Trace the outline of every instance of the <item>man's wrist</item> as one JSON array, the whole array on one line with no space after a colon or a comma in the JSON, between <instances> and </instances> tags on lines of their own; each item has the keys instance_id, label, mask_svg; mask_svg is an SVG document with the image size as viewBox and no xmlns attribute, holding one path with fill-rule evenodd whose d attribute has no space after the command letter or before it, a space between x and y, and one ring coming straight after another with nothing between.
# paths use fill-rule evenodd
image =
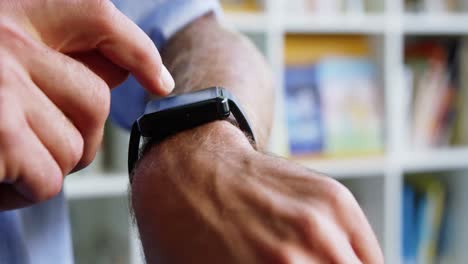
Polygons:
<instances>
[{"instance_id":1,"label":"man's wrist","mask_svg":"<svg viewBox=\"0 0 468 264\"><path fill-rule=\"evenodd\" d=\"M131 194L131 200L133 211L137 220L148 263L152 262L154 254L154 241L158 241L159 247L158 257L169 260L179 258L171 253L180 249L180 242L172 243L172 239L179 239L188 235L197 237L197 232L191 232L192 226L205 223L199 222L216 199L215 193L222 192L229 186L243 182L243 177L254 174L251 171L257 153L241 130L226 120L211 123L178 133L160 142L149 147L135 168ZM182 219L193 219L187 227ZM184 252L188 255L194 254L190 250L197 251L196 247ZM219 255L228 259L233 258L226 255ZM197 260L192 263L203 263Z\"/></svg>"},{"instance_id":2,"label":"man's wrist","mask_svg":"<svg viewBox=\"0 0 468 264\"><path fill-rule=\"evenodd\" d=\"M197 159L196 163L200 162L209 164L211 158L216 156L220 158L232 158L240 153L247 154L255 152L250 140L237 126L226 120L212 122L189 130L180 132L165 139L159 142L152 143L147 146L143 156L136 166L134 174L136 178L140 174L145 173L141 170L148 170L152 163L157 163L158 170L165 166L178 166L174 164L183 161L189 163Z\"/></svg>"}]
</instances>

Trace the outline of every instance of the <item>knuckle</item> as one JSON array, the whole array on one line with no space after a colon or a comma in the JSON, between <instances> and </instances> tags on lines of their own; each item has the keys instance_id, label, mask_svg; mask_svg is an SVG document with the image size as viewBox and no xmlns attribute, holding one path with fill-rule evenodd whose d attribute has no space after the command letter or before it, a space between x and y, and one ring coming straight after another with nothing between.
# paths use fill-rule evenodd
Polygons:
<instances>
[{"instance_id":1,"label":"knuckle","mask_svg":"<svg viewBox=\"0 0 468 264\"><path fill-rule=\"evenodd\" d=\"M64 157L64 162L63 160L61 166L62 171L64 174L68 174L78 163L81 159L83 155L84 141L82 137L78 135L73 136L69 135L71 136L68 139L68 145L67 147L68 153L67 157Z\"/></svg>"},{"instance_id":2,"label":"knuckle","mask_svg":"<svg viewBox=\"0 0 468 264\"><path fill-rule=\"evenodd\" d=\"M327 179L329 180L325 181L324 187L325 191L329 194L328 197L331 204L333 208L338 209L342 208L346 208L350 205L355 202L355 199L353 195L350 190L341 183L333 179Z\"/></svg>"},{"instance_id":3,"label":"knuckle","mask_svg":"<svg viewBox=\"0 0 468 264\"><path fill-rule=\"evenodd\" d=\"M115 24L115 20L114 20L116 13L116 9L112 2L108 0L97 0L93 1L83 1L89 4L89 8L90 14L93 14L94 21L95 25L102 29L107 30L111 29Z\"/></svg>"},{"instance_id":4,"label":"knuckle","mask_svg":"<svg viewBox=\"0 0 468 264\"><path fill-rule=\"evenodd\" d=\"M135 51L132 55L136 61L140 62L141 65L149 65L154 68L156 72L160 75L162 74L162 66L163 64L162 59L160 54L158 53L152 54L155 56L148 56L148 54L145 50L150 50L151 46L154 45L148 38L146 45L144 46L149 48L142 49Z\"/></svg>"},{"instance_id":5,"label":"knuckle","mask_svg":"<svg viewBox=\"0 0 468 264\"><path fill-rule=\"evenodd\" d=\"M5 178L7 177L6 172L6 166L3 156L2 158L2 154L0 151L0 182L4 182L8 179Z\"/></svg>"},{"instance_id":6,"label":"knuckle","mask_svg":"<svg viewBox=\"0 0 468 264\"><path fill-rule=\"evenodd\" d=\"M297 260L295 252L291 247L292 246L284 245L285 244L278 246L274 251L272 263L283 264L290 264L297 263Z\"/></svg>"},{"instance_id":7,"label":"knuckle","mask_svg":"<svg viewBox=\"0 0 468 264\"><path fill-rule=\"evenodd\" d=\"M2 36L0 39L0 44L14 49L27 46L28 48L31 47L34 42L32 40L21 28L12 21L6 18L0 18L0 35Z\"/></svg>"},{"instance_id":8,"label":"knuckle","mask_svg":"<svg viewBox=\"0 0 468 264\"><path fill-rule=\"evenodd\" d=\"M88 144L88 147L85 147L83 154L79 163L79 168L83 168L86 167L92 163L95 158L96 154L98 151L101 144L104 132L104 127L103 127L94 132L96 133L91 136L93 137L90 141L98 140L98 144Z\"/></svg>"},{"instance_id":9,"label":"knuckle","mask_svg":"<svg viewBox=\"0 0 468 264\"><path fill-rule=\"evenodd\" d=\"M104 124L110 111L110 107L111 95L109 86L105 82L105 81L96 76L90 71L86 69L85 73L81 67L78 69L83 72L84 85L89 87L79 100L79 104L81 109L81 116L78 117L81 123L86 124L84 134L87 135L98 129L100 129ZM73 67L70 71L75 69Z\"/></svg>"},{"instance_id":10,"label":"knuckle","mask_svg":"<svg viewBox=\"0 0 468 264\"><path fill-rule=\"evenodd\" d=\"M4 85L5 86L7 82L8 76L7 70L8 64L5 59L4 56L3 57L0 51L0 93L5 89Z\"/></svg>"},{"instance_id":11,"label":"knuckle","mask_svg":"<svg viewBox=\"0 0 468 264\"><path fill-rule=\"evenodd\" d=\"M11 148L4 150L3 147L0 151L0 183L14 183L17 179L18 166L17 161L19 157L18 156Z\"/></svg>"},{"instance_id":12,"label":"knuckle","mask_svg":"<svg viewBox=\"0 0 468 264\"><path fill-rule=\"evenodd\" d=\"M319 225L320 227L318 215L312 211L307 209L305 210L300 210L297 215L295 221L298 228L302 231L309 233L314 230L316 230Z\"/></svg>"},{"instance_id":13,"label":"knuckle","mask_svg":"<svg viewBox=\"0 0 468 264\"><path fill-rule=\"evenodd\" d=\"M0 88L0 144L2 148L7 148L17 142L20 136L20 133L18 133L18 126L19 122L17 119L16 121L10 116L11 112L16 110L10 108L12 101L12 97L4 90ZM18 114L17 112L12 114Z\"/></svg>"},{"instance_id":14,"label":"knuckle","mask_svg":"<svg viewBox=\"0 0 468 264\"><path fill-rule=\"evenodd\" d=\"M111 98L110 89L104 81L100 79L97 79L94 86L91 103L92 108L90 114L90 122L94 128L101 128L105 122L110 111L110 106Z\"/></svg>"},{"instance_id":15,"label":"knuckle","mask_svg":"<svg viewBox=\"0 0 468 264\"><path fill-rule=\"evenodd\" d=\"M3 36L8 36L13 33L16 32L16 28L13 23L13 22L8 19L1 17L0 18L0 34ZM6 37L2 37L0 40L2 40L4 41L8 39Z\"/></svg>"},{"instance_id":16,"label":"knuckle","mask_svg":"<svg viewBox=\"0 0 468 264\"><path fill-rule=\"evenodd\" d=\"M17 147L20 141L24 139L21 132L20 134L17 129L10 127L8 134L4 134L0 136L0 182L13 183L17 181L19 176L21 159L22 161L24 158L24 153L20 152Z\"/></svg>"},{"instance_id":17,"label":"knuckle","mask_svg":"<svg viewBox=\"0 0 468 264\"><path fill-rule=\"evenodd\" d=\"M81 136L76 136L74 140L71 140L70 145L70 157L72 162L71 163L71 167L74 167L78 163L81 158L83 154L84 142Z\"/></svg>"},{"instance_id":18,"label":"knuckle","mask_svg":"<svg viewBox=\"0 0 468 264\"><path fill-rule=\"evenodd\" d=\"M79 166L84 168L85 167L89 166L93 161L96 155L96 151L90 151L86 153L85 153L81 159Z\"/></svg>"},{"instance_id":19,"label":"knuckle","mask_svg":"<svg viewBox=\"0 0 468 264\"><path fill-rule=\"evenodd\" d=\"M36 188L32 189L32 193L30 195L30 199L31 199L33 203L38 203L49 200L50 199L56 196L61 192L63 183L63 177L59 177L60 181L49 181L41 186L41 188ZM39 177L47 177L50 175L41 175Z\"/></svg>"},{"instance_id":20,"label":"knuckle","mask_svg":"<svg viewBox=\"0 0 468 264\"><path fill-rule=\"evenodd\" d=\"M14 69L14 63L13 61L7 53L7 52L2 50L0 46L0 93L4 92L10 80L16 76L16 73Z\"/></svg>"}]
</instances>

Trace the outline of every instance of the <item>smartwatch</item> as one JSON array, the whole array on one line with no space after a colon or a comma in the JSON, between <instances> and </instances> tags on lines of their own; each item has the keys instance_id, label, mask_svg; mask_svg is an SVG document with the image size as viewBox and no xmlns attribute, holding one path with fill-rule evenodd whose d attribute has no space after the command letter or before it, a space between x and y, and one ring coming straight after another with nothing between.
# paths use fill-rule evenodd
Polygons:
<instances>
[{"instance_id":1,"label":"smartwatch","mask_svg":"<svg viewBox=\"0 0 468 264\"><path fill-rule=\"evenodd\" d=\"M154 141L160 141L167 137L182 131L190 129L214 121L227 119L231 114L235 118L240 129L255 142L255 137L247 118L237 101L229 91L221 87L214 87L189 93L172 96L150 101L147 105L144 114L136 120L132 127L129 145L128 160L128 167L130 183L132 183L132 172L136 163L140 158L140 143L142 138L148 139Z\"/></svg>"}]
</instances>

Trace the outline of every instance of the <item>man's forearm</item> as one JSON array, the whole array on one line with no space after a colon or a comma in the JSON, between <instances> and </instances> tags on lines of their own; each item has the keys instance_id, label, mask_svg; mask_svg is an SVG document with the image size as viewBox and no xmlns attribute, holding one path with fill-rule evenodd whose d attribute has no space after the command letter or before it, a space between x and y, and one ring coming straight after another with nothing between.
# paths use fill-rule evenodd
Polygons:
<instances>
[{"instance_id":1,"label":"man's forearm","mask_svg":"<svg viewBox=\"0 0 468 264\"><path fill-rule=\"evenodd\" d=\"M254 46L244 37L237 33L231 32L220 26L213 15L208 15L199 19L174 36L162 51L163 60L176 81L176 93L187 92L214 86L222 86L230 90L239 100L252 124L260 148L264 148L268 140L272 119L274 95L270 72L263 58Z\"/></svg>"},{"instance_id":2,"label":"man's forearm","mask_svg":"<svg viewBox=\"0 0 468 264\"><path fill-rule=\"evenodd\" d=\"M329 178L321 176L285 160L268 156L254 149L241 131L225 121L217 121L179 133L149 148L135 168L132 189L132 201L147 262L178 263L383 263L382 254L371 228L351 193L339 183ZM243 38L220 27L212 17L208 16L197 21L174 37L163 52L163 59L176 80L177 92L185 92L219 85L227 88L236 95L245 109L252 124L260 148L265 148L271 124L273 94L271 80L265 63L254 47Z\"/></svg>"},{"instance_id":3,"label":"man's forearm","mask_svg":"<svg viewBox=\"0 0 468 264\"><path fill-rule=\"evenodd\" d=\"M224 202L216 194L232 184L240 186L243 178L239 177L235 183L230 180L233 174L247 175L254 151L248 140L239 129L224 121L219 121L179 133L150 147L134 170L132 190L132 202L147 262L152 263L157 259L171 263L251 263L254 258L250 251L237 245L234 241L239 239L235 230L227 231L212 203L218 201L221 207ZM258 149L266 148L272 120L272 110L273 92L270 74L263 58L251 43L239 34L227 31L219 25L213 16L205 16L188 26L171 39L162 53L163 60L176 81L176 93L188 92L214 86L222 86L235 95L246 112L255 133ZM220 169L230 174L219 175Z\"/></svg>"}]
</instances>

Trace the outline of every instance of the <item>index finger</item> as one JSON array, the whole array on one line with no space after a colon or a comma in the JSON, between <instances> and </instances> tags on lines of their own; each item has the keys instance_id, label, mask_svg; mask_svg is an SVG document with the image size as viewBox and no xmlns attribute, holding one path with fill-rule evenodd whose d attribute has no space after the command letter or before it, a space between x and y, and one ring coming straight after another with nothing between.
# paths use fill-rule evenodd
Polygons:
<instances>
[{"instance_id":1,"label":"index finger","mask_svg":"<svg viewBox=\"0 0 468 264\"><path fill-rule=\"evenodd\" d=\"M162 64L162 60L158 50L152 40L148 37L144 31L115 7L111 1L91 1L95 3L99 2L93 13L93 17L89 18L89 30L86 34L91 34L90 38L96 40L96 48L106 57L114 63L131 72L142 85L149 91L159 95L166 95L172 91L175 85L172 77L166 67Z\"/></svg>"}]
</instances>

